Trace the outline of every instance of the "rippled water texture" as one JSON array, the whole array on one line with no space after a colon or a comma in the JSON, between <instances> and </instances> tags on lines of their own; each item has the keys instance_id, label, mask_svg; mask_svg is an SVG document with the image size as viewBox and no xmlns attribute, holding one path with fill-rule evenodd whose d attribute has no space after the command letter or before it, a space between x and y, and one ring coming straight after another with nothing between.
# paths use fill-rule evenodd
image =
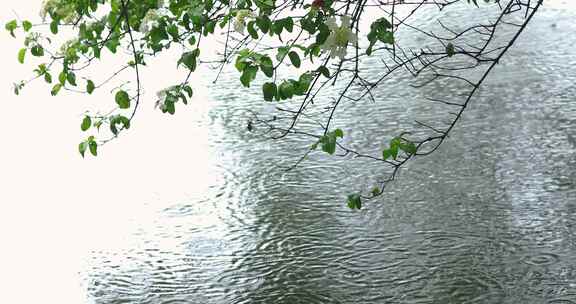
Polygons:
<instances>
[{"instance_id":1,"label":"rippled water texture","mask_svg":"<svg viewBox=\"0 0 576 304\"><path fill-rule=\"evenodd\" d=\"M297 157L295 149L309 145L308 140L294 139L284 145L262 142L245 133L245 110L256 106L259 102L237 95L236 91L213 90L214 106L197 127L209 129L210 148L214 157L210 167L212 185L188 201L159 203L151 222L143 223L124 246L92 252L84 278L93 303L292 303L576 303L576 104L574 99L576 95L576 10L566 1L556 1L544 9L515 47L493 74L451 138L436 154L415 161L380 201L372 202L361 212L348 211L342 200L343 194L361 179L354 172L377 172L378 166L369 164L351 171L349 162L338 160L305 163L300 169L286 174L281 167ZM380 126L367 118L365 124L350 121L359 131L354 136L371 136ZM225 76L219 88L238 85L236 80ZM411 105L404 118L418 113ZM397 111L402 105L387 107Z\"/></svg>"}]
</instances>

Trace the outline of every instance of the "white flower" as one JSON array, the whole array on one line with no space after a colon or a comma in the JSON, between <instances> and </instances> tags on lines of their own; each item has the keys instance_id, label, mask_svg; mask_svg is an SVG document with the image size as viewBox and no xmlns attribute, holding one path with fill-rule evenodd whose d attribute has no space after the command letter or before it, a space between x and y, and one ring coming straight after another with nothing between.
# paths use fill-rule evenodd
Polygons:
<instances>
[{"instance_id":1,"label":"white flower","mask_svg":"<svg viewBox=\"0 0 576 304\"><path fill-rule=\"evenodd\" d=\"M358 40L357 36L352 30L349 16L345 15L341 17L341 24L339 27L336 23L336 19L333 17L328 18L325 23L329 27L330 33L328 37L322 46L321 46L324 51L330 51L330 57L333 58L337 57L343 60L347 53L347 47L349 43L356 45Z\"/></svg>"},{"instance_id":2,"label":"white flower","mask_svg":"<svg viewBox=\"0 0 576 304\"><path fill-rule=\"evenodd\" d=\"M78 43L78 39L77 38L66 41L63 45L62 43L62 45L59 52L56 54L61 55L66 55L67 52L69 48L73 46Z\"/></svg>"},{"instance_id":3,"label":"white flower","mask_svg":"<svg viewBox=\"0 0 576 304\"><path fill-rule=\"evenodd\" d=\"M46 0L44 1L43 1L40 12L40 16L44 22L45 19L49 11L53 5L54 0Z\"/></svg>"},{"instance_id":4,"label":"white flower","mask_svg":"<svg viewBox=\"0 0 576 304\"><path fill-rule=\"evenodd\" d=\"M69 23L74 21L78 16L75 9L74 5L65 1L59 0L44 0L41 7L40 16L44 22L48 14L53 13L59 16L60 19L65 23Z\"/></svg>"},{"instance_id":5,"label":"white flower","mask_svg":"<svg viewBox=\"0 0 576 304\"><path fill-rule=\"evenodd\" d=\"M234 30L239 33L244 34L244 30L246 25L246 18L251 18L255 17L254 13L250 10L246 9L242 9L237 11L236 16L234 23Z\"/></svg>"},{"instance_id":6,"label":"white flower","mask_svg":"<svg viewBox=\"0 0 576 304\"><path fill-rule=\"evenodd\" d=\"M154 9L150 9L146 14L142 20L138 31L145 34L149 32L151 28L157 24L157 21L160 17L159 13L158 15L158 10Z\"/></svg>"},{"instance_id":7,"label":"white flower","mask_svg":"<svg viewBox=\"0 0 576 304\"><path fill-rule=\"evenodd\" d=\"M161 109L163 109L165 102L169 89L170 88L166 88L166 89L161 90L156 93L158 99L155 106Z\"/></svg>"},{"instance_id":8,"label":"white flower","mask_svg":"<svg viewBox=\"0 0 576 304\"><path fill-rule=\"evenodd\" d=\"M155 107L159 107L162 111L165 107L167 98L168 99L174 99L178 94L181 88L179 85L174 85L176 86L171 86L161 90L156 93L158 99L156 102Z\"/></svg>"}]
</instances>

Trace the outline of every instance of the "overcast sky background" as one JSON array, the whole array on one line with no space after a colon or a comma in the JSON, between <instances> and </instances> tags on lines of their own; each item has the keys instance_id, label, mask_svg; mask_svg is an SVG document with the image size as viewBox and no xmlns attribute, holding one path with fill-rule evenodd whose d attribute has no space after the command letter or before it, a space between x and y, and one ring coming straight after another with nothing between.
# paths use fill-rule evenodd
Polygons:
<instances>
[{"instance_id":1,"label":"overcast sky background","mask_svg":"<svg viewBox=\"0 0 576 304\"><path fill-rule=\"evenodd\" d=\"M62 91L58 97L50 97L50 87L41 81L34 82L18 96L13 95L13 83L30 77L34 66L29 53L25 65L17 62L17 52L22 47L23 33L18 31L16 40L3 30L5 22L18 17L39 23L40 0L4 1L4 8L0 13L2 47L0 51L0 98L2 106L0 114L0 303L85 303L85 295L78 274L91 250L105 250L129 241L127 237L133 229L151 219L157 202L175 202L189 199L196 193L204 193L207 186L211 184L210 163L214 162L208 143L208 131L204 128L198 128L194 122L204 119L210 102L201 86L195 86L194 104L178 109L174 117L153 109L155 91L183 80L183 71L176 72L174 58L162 57L152 70L145 70L143 75L146 96L131 129L122 138L102 147L97 158L89 156L82 160L76 146L86 136L79 128L85 109L109 109L114 106L113 96L107 91L98 92L91 97ZM94 80L103 80L108 73L93 76Z\"/></svg>"}]
</instances>

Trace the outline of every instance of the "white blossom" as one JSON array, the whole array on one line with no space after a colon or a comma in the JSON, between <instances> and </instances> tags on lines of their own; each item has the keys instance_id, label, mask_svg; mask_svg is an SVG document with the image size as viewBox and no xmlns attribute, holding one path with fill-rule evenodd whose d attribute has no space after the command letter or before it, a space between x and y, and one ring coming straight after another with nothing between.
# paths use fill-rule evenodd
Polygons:
<instances>
[{"instance_id":1,"label":"white blossom","mask_svg":"<svg viewBox=\"0 0 576 304\"><path fill-rule=\"evenodd\" d=\"M53 13L57 14L61 20L65 23L73 22L78 16L75 10L74 5L63 0L44 0L41 7L40 14L43 21L45 21L48 14Z\"/></svg>"},{"instance_id":2,"label":"white blossom","mask_svg":"<svg viewBox=\"0 0 576 304\"><path fill-rule=\"evenodd\" d=\"M161 90L156 93L158 99L156 102L156 107L163 109L168 92L170 88L166 88L166 89Z\"/></svg>"},{"instance_id":3,"label":"white blossom","mask_svg":"<svg viewBox=\"0 0 576 304\"><path fill-rule=\"evenodd\" d=\"M150 9L146 14L142 20L139 28L139 32L146 34L150 31L152 27L156 25L158 20L160 17L158 10L154 9Z\"/></svg>"},{"instance_id":4,"label":"white blossom","mask_svg":"<svg viewBox=\"0 0 576 304\"><path fill-rule=\"evenodd\" d=\"M350 17L345 15L341 17L341 23L339 27L336 23L336 19L333 17L328 18L325 23L329 27L330 33L326 40L321 47L325 51L329 51L331 59L337 57L341 60L344 59L347 53L347 48L349 43L356 45L358 40L357 35L353 32L351 28Z\"/></svg>"},{"instance_id":5,"label":"white blossom","mask_svg":"<svg viewBox=\"0 0 576 304\"><path fill-rule=\"evenodd\" d=\"M78 43L78 39L76 38L69 40L62 44L58 53L56 54L59 55L66 55L68 49Z\"/></svg>"},{"instance_id":6,"label":"white blossom","mask_svg":"<svg viewBox=\"0 0 576 304\"><path fill-rule=\"evenodd\" d=\"M162 110L165 108L166 101L168 97L172 98L176 96L181 87L178 85L174 85L176 86L171 86L161 90L156 93L156 95L158 99L156 102L155 107L157 107Z\"/></svg>"},{"instance_id":7,"label":"white blossom","mask_svg":"<svg viewBox=\"0 0 576 304\"><path fill-rule=\"evenodd\" d=\"M53 5L54 0L46 0L44 1L43 1L40 12L40 16L44 22L48 13L50 9Z\"/></svg>"},{"instance_id":8,"label":"white blossom","mask_svg":"<svg viewBox=\"0 0 576 304\"><path fill-rule=\"evenodd\" d=\"M234 23L234 30L239 33L244 34L244 30L246 25L246 18L253 18L255 17L254 13L250 10L247 9L237 10L236 17Z\"/></svg>"}]
</instances>

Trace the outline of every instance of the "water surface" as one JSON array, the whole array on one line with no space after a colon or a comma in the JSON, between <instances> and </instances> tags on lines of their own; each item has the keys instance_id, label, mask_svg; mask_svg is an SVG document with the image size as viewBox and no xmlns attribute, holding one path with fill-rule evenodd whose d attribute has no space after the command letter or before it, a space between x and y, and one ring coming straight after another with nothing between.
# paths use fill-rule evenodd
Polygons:
<instances>
[{"instance_id":1,"label":"water surface","mask_svg":"<svg viewBox=\"0 0 576 304\"><path fill-rule=\"evenodd\" d=\"M91 303L402 303L576 303L576 102L576 50L576 10L566 1L554 1L544 9L489 80L447 143L434 155L414 161L381 199L371 202L360 213L346 209L343 199L348 190L372 185L365 181L380 173L378 165L334 158L305 162L299 169L286 173L282 166L289 165L310 142L302 138L291 138L285 143L264 142L245 131L247 110L259 107L255 95L238 95L235 90L223 90L227 85L236 86L235 75L226 77L210 93L213 99L210 111L194 122L195 127L207 130L209 162L201 164L203 176L191 172L191 181L204 179L205 192L191 194L188 201L153 200L151 219L135 223L135 228L120 246L92 251L83 275ZM362 108L338 122L350 136L370 141L381 133L399 129L395 122L383 122L380 117L394 113L402 120L428 115L427 107L412 103L401 93L378 92L384 101L367 113ZM446 93L459 88L445 87ZM360 123L352 118L365 117Z\"/></svg>"}]
</instances>

